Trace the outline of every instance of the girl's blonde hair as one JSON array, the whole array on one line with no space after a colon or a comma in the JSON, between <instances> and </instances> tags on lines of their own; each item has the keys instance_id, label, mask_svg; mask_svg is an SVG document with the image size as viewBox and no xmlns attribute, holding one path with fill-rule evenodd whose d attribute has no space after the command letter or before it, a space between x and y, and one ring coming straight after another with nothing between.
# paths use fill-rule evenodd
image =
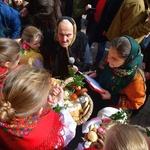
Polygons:
<instances>
[{"instance_id":1,"label":"girl's blonde hair","mask_svg":"<svg viewBox=\"0 0 150 150\"><path fill-rule=\"evenodd\" d=\"M29 26L25 28L22 33L21 39L29 43L33 41L33 40L38 38L39 36L41 39L41 43L43 39L43 34L42 33L37 27L33 26Z\"/></svg>"},{"instance_id":2,"label":"girl's blonde hair","mask_svg":"<svg viewBox=\"0 0 150 150\"><path fill-rule=\"evenodd\" d=\"M148 145L146 140L140 131L133 126L132 125L122 124L117 124L113 126L107 131L106 138L104 146L104 150L148 150Z\"/></svg>"},{"instance_id":3,"label":"girl's blonde hair","mask_svg":"<svg viewBox=\"0 0 150 150\"><path fill-rule=\"evenodd\" d=\"M4 83L2 90L2 99L0 102L0 121L5 122L11 121L14 117L25 117L33 114L38 112L42 106L44 106L47 100L48 94L49 96L50 82L50 75L46 70L42 68L30 67L25 67L21 69L11 72Z\"/></svg>"},{"instance_id":4,"label":"girl's blonde hair","mask_svg":"<svg viewBox=\"0 0 150 150\"><path fill-rule=\"evenodd\" d=\"M11 62L12 63L19 59L21 52L21 47L18 42L17 42L14 40L7 38L0 38L0 66L3 67L3 63L7 62Z\"/></svg>"}]
</instances>

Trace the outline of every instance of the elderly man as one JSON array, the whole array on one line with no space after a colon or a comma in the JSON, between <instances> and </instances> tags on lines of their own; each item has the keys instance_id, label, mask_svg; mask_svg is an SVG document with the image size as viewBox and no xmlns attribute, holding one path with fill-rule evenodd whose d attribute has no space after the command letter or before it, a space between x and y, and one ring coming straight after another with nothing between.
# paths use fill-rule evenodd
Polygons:
<instances>
[{"instance_id":1,"label":"elderly man","mask_svg":"<svg viewBox=\"0 0 150 150\"><path fill-rule=\"evenodd\" d=\"M48 62L51 68L52 72L52 76L57 77L63 78L68 77L68 72L69 58L72 57L74 58L75 62L69 62L73 64L73 63L78 67L80 71L85 71L90 65L92 61L92 58L89 47L87 43L87 36L82 32L76 32L76 26L75 22L72 18L67 16L62 16L58 21L56 26L55 33L48 33L45 37L45 43L47 54L49 56L50 62Z\"/></svg>"}]
</instances>

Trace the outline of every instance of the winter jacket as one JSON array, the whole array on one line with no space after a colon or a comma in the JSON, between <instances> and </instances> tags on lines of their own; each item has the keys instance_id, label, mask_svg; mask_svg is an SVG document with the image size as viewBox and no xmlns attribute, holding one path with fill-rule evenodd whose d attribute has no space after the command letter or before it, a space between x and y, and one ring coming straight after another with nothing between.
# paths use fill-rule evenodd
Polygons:
<instances>
[{"instance_id":1,"label":"winter jacket","mask_svg":"<svg viewBox=\"0 0 150 150\"><path fill-rule=\"evenodd\" d=\"M4 30L4 28L8 30L6 32L6 30L4 31L3 29L3 32L1 32L0 36L3 37L9 37L13 39L19 38L20 37L21 27L20 13L12 8L6 4L1 0L0 1L0 11L2 23L1 21L0 26L0 30L2 31L2 27Z\"/></svg>"},{"instance_id":2,"label":"winter jacket","mask_svg":"<svg viewBox=\"0 0 150 150\"><path fill-rule=\"evenodd\" d=\"M107 37L110 41L114 39L116 37L123 35L128 35L135 39L139 42L141 42L145 35L147 35L150 31L150 25L149 23L145 21L147 17L146 9L145 7L144 0L124 0L124 1L121 6L109 28L106 35Z\"/></svg>"}]
</instances>

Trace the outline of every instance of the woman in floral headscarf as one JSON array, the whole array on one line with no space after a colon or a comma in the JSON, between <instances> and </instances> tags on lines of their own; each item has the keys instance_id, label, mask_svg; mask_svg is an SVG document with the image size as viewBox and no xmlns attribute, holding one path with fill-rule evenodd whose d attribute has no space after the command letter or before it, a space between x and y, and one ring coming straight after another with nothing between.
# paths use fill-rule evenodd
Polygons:
<instances>
[{"instance_id":1,"label":"woman in floral headscarf","mask_svg":"<svg viewBox=\"0 0 150 150\"><path fill-rule=\"evenodd\" d=\"M128 36L123 36L121 37L116 38L110 43L110 47L106 65L105 65L103 71L102 69L98 76L98 81L105 93L100 95L96 93L92 94L94 95L93 100L97 100L94 102L96 103L93 114L96 115L97 111L98 110L104 107L112 105L115 106L120 107L124 109L129 109L134 110L138 109L144 104L146 96L145 92L146 90L144 74L141 68L141 64L143 59L140 48L139 44L132 38ZM94 74L90 75L94 77Z\"/></svg>"}]
</instances>

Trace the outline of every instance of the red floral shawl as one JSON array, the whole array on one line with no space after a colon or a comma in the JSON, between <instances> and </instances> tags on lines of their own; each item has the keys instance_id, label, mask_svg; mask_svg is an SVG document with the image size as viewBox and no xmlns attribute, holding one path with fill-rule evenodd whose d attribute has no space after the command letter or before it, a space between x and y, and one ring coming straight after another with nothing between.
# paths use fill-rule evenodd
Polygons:
<instances>
[{"instance_id":1,"label":"red floral shawl","mask_svg":"<svg viewBox=\"0 0 150 150\"><path fill-rule=\"evenodd\" d=\"M8 149L14 150L18 149L27 150L53 150L55 149L59 150L63 149L64 143L63 137L60 133L60 130L61 132L63 126L61 122L60 121L60 116L51 110L48 113L41 116L35 115L24 118L17 118L14 123L8 124L0 122L0 148L10 150Z\"/></svg>"}]
</instances>

